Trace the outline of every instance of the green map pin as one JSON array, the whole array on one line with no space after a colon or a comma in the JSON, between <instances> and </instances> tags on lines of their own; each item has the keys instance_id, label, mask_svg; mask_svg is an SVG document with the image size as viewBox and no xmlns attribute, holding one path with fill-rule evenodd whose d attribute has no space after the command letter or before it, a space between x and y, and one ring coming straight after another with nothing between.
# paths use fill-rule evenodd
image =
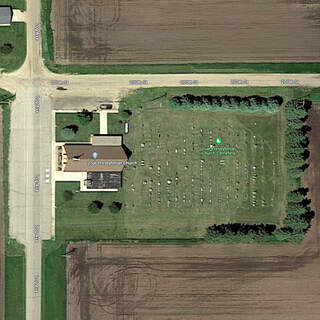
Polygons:
<instances>
[{"instance_id":1,"label":"green map pin","mask_svg":"<svg viewBox=\"0 0 320 320\"><path fill-rule=\"evenodd\" d=\"M217 137L216 140L216 142L218 145L221 144L222 140L220 137Z\"/></svg>"}]
</instances>

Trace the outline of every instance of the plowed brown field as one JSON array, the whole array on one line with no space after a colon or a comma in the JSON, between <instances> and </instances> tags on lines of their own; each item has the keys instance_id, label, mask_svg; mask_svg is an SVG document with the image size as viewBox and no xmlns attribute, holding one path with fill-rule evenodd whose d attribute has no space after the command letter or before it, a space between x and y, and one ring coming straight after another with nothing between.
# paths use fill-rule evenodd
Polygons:
<instances>
[{"instance_id":1,"label":"plowed brown field","mask_svg":"<svg viewBox=\"0 0 320 320\"><path fill-rule=\"evenodd\" d=\"M133 319L146 320L154 319L169 320L222 319L283 320L315 320L320 313L320 281L319 259L316 247L305 248L280 246L259 247L255 246L196 246L190 247L163 245L133 246L93 245L89 247L77 245L77 254L68 260L68 320Z\"/></svg>"},{"instance_id":2,"label":"plowed brown field","mask_svg":"<svg viewBox=\"0 0 320 320\"><path fill-rule=\"evenodd\" d=\"M125 0L52 0L52 12L51 19L54 32L54 49L56 63L81 63L156 63L209 62L308 61L320 60L320 4L319 0Z\"/></svg>"}]
</instances>

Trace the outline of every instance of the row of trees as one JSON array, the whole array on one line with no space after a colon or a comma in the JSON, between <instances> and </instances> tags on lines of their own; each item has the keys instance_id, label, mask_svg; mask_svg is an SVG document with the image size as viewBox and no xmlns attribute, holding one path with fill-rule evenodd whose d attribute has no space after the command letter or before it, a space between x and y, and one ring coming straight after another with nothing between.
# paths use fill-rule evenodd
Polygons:
<instances>
[{"instance_id":1,"label":"row of trees","mask_svg":"<svg viewBox=\"0 0 320 320\"><path fill-rule=\"evenodd\" d=\"M287 168L288 183L291 190L287 195L286 217L283 222L283 227L277 231L277 238L282 241L300 242L304 239L305 234L309 227L314 214L308 206L309 202L306 197L307 195L307 190L301 187L301 179L303 172L306 167L305 162L309 155L308 146L309 141L305 134L310 129L305 124L308 112L311 106L311 101L303 99L291 100L285 107L286 125L286 134L285 157L285 161Z\"/></svg>"},{"instance_id":2,"label":"row of trees","mask_svg":"<svg viewBox=\"0 0 320 320\"><path fill-rule=\"evenodd\" d=\"M299 243L303 240L306 233L310 226L314 214L310 209L309 205L310 201L307 198L307 189L301 188L301 177L305 168L305 161L308 156L308 140L305 134L309 129L305 124L308 111L311 105L311 101L299 99L291 101L287 104L285 109L286 123L286 132L285 161L287 168L289 191L286 197L286 215L281 228L278 228L274 225L266 225L228 224L214 225L208 228L206 235L207 240L212 242L235 243L268 242L292 242Z\"/></svg>"},{"instance_id":3,"label":"row of trees","mask_svg":"<svg viewBox=\"0 0 320 320\"><path fill-rule=\"evenodd\" d=\"M285 162L287 166L288 171L289 185L293 186L301 184L300 179L303 172L304 166L305 161L308 156L308 152L307 148L308 144L308 140L305 134L308 130L308 127L304 124L307 116L308 110L312 102L305 100L300 99L291 101L287 104L285 109L286 123L286 129Z\"/></svg>"},{"instance_id":4,"label":"row of trees","mask_svg":"<svg viewBox=\"0 0 320 320\"><path fill-rule=\"evenodd\" d=\"M267 242L273 234L276 229L276 225L270 224L264 224L254 225L235 223L226 224L214 225L207 228L206 240L210 242L225 243L248 243Z\"/></svg>"},{"instance_id":5,"label":"row of trees","mask_svg":"<svg viewBox=\"0 0 320 320\"><path fill-rule=\"evenodd\" d=\"M175 110L184 110L207 111L232 111L255 112L266 112L273 113L278 112L283 101L282 97L278 96L269 97L267 98L256 95L244 97L234 96L212 96L208 95L196 96L188 94L185 95L172 97L169 102L170 107Z\"/></svg>"}]
</instances>

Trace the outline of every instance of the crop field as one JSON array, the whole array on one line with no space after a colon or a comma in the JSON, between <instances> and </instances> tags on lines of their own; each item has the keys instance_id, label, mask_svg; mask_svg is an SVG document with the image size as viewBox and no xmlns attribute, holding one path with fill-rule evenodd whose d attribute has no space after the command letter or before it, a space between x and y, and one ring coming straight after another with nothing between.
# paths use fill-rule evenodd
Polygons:
<instances>
[{"instance_id":1,"label":"crop field","mask_svg":"<svg viewBox=\"0 0 320 320\"><path fill-rule=\"evenodd\" d=\"M214 319L225 320L263 320L267 319L282 320L315 320L320 311L320 303L318 297L320 292L319 255L315 241L301 247L288 245L263 247L254 245L246 246L199 245L193 246L161 245L142 245L70 244L66 251L74 250L67 260L67 320L131 319L148 320L152 319L163 320L173 319L178 320Z\"/></svg>"},{"instance_id":2,"label":"crop field","mask_svg":"<svg viewBox=\"0 0 320 320\"><path fill-rule=\"evenodd\" d=\"M69 64L120 64L143 63L235 62L269 62L320 61L319 27L318 19L320 11L320 3L316 1L261 0L257 1L247 0L227 1L209 0L189 0L185 1L171 0L69 0L52 0L52 11L51 18L54 35L54 57L56 63Z\"/></svg>"}]
</instances>

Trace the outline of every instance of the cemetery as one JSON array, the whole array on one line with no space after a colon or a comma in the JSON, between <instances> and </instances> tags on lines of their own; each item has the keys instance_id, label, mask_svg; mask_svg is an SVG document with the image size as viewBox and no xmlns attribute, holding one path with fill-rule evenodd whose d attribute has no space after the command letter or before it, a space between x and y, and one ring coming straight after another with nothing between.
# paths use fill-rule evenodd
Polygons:
<instances>
[{"instance_id":1,"label":"cemetery","mask_svg":"<svg viewBox=\"0 0 320 320\"><path fill-rule=\"evenodd\" d=\"M272 113L263 112L253 113L222 111L217 112L185 110L172 110L166 98L160 101L156 100L134 110L130 120L130 132L124 136L125 144L133 151L131 159L138 164L125 167L123 179L124 216L128 238L202 238L208 226L221 223L280 224L285 214L286 172L283 160L284 156L284 134L283 111Z\"/></svg>"}]
</instances>

